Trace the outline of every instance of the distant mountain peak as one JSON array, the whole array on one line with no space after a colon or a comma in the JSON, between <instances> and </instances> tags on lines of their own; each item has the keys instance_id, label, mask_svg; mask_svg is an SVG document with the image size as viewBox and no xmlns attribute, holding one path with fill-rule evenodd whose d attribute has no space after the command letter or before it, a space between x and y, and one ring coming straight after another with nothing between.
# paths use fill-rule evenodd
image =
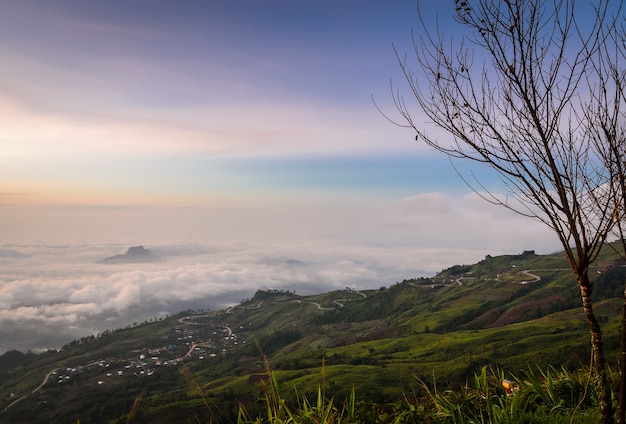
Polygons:
<instances>
[{"instance_id":1,"label":"distant mountain peak","mask_svg":"<svg viewBox=\"0 0 626 424\"><path fill-rule=\"evenodd\" d=\"M112 256L106 258L101 262L106 263L122 263L145 262L151 262L157 259L149 249L145 249L143 245L139 245L130 247L125 254L120 254Z\"/></svg>"},{"instance_id":2,"label":"distant mountain peak","mask_svg":"<svg viewBox=\"0 0 626 424\"><path fill-rule=\"evenodd\" d=\"M268 265L288 267L304 267L308 265L301 261L292 258L278 257L270 257L262 259L263 263Z\"/></svg>"},{"instance_id":3,"label":"distant mountain peak","mask_svg":"<svg viewBox=\"0 0 626 424\"><path fill-rule=\"evenodd\" d=\"M294 259L286 259L282 261L282 265L284 265L288 267L301 267L306 266L306 264L298 260Z\"/></svg>"},{"instance_id":4,"label":"distant mountain peak","mask_svg":"<svg viewBox=\"0 0 626 424\"><path fill-rule=\"evenodd\" d=\"M143 245L138 245L140 246L134 246L129 248L126 253L127 256L141 256L148 255L152 252L149 251L151 250L145 249Z\"/></svg>"}]
</instances>

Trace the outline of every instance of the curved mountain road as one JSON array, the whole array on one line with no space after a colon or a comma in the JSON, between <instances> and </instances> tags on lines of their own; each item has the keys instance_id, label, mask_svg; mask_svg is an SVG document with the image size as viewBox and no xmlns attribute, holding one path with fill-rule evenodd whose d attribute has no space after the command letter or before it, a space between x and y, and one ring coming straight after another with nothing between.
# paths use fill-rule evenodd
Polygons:
<instances>
[{"instance_id":1,"label":"curved mountain road","mask_svg":"<svg viewBox=\"0 0 626 424\"><path fill-rule=\"evenodd\" d=\"M55 368L47 373L42 382L42 383L30 392L16 399L8 405L2 410L3 412L8 410L16 404L22 400L35 393L41 389L48 381L50 377L57 369Z\"/></svg>"},{"instance_id":2,"label":"curved mountain road","mask_svg":"<svg viewBox=\"0 0 626 424\"><path fill-rule=\"evenodd\" d=\"M530 271L532 270L524 270L520 272L530 277L534 278L534 280L529 282L537 282L541 280L541 277L537 275L533 274Z\"/></svg>"}]
</instances>

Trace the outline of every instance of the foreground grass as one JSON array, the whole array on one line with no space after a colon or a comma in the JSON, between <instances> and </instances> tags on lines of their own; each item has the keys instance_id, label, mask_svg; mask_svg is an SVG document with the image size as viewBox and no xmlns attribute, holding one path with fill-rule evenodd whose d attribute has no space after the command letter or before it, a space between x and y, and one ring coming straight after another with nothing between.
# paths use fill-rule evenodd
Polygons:
<instances>
[{"instance_id":1,"label":"foreground grass","mask_svg":"<svg viewBox=\"0 0 626 424\"><path fill-rule=\"evenodd\" d=\"M503 371L485 366L469 381L458 388L440 391L424 382L418 382L423 395L413 395L393 404L381 405L358 399L354 387L343 401L337 401L332 397L327 397L324 389L326 382L322 382L314 396L309 397L296 394L296 400L287 399L282 395L276 375L268 367L266 378L259 383L261 388L261 409L251 413L246 405L240 405L236 420L237 424L310 424L314 423L325 424L359 423L368 424L441 423L468 423L521 424L540 423L553 424L592 423L597 422L597 398L588 372L581 370L574 372L550 367L544 370L531 367L520 375L507 377ZM221 422L218 418L209 422Z\"/></svg>"}]
</instances>

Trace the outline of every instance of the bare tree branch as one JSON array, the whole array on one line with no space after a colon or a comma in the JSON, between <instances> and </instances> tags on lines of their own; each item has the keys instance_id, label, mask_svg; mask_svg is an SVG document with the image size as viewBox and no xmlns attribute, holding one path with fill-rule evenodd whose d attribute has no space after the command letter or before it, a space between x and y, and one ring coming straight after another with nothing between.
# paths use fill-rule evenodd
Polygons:
<instances>
[{"instance_id":1,"label":"bare tree branch","mask_svg":"<svg viewBox=\"0 0 626 424\"><path fill-rule=\"evenodd\" d=\"M626 175L624 131L624 68L619 59L623 59L624 39L617 34L618 24L624 19L618 0L600 0L583 10L572 0L456 0L455 21L467 30L460 38L445 37L436 19L432 28L417 7L420 31L413 34L413 61L394 47L395 56L406 81L409 93L427 122L418 123L401 91L391 85L391 92L398 119L386 118L400 126L412 128L422 142L455 160L469 161L496 171L505 189L504 195L495 194L478 181L471 183L463 176L464 181L485 200L543 222L558 236L577 281L592 340L596 388L599 394L602 423L613 422L613 413L606 373L601 330L593 312L590 296L589 266L596 258L612 231L617 227L621 236L621 221L625 216L626 181L618 179ZM424 129L433 126L439 130L431 135ZM448 135L445 139L437 136L441 132Z\"/></svg>"}]
</instances>

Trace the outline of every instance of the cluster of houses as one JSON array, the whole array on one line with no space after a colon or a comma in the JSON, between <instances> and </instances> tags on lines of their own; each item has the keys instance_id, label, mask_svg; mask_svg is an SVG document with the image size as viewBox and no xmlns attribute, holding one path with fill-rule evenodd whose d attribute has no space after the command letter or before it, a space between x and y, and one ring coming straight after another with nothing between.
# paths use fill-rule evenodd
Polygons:
<instances>
[{"instance_id":1,"label":"cluster of houses","mask_svg":"<svg viewBox=\"0 0 626 424\"><path fill-rule=\"evenodd\" d=\"M181 321L182 325L174 328L172 336L161 336L159 341L166 342L161 345L133 351L136 356L129 358L111 358L94 360L88 363L52 372L59 384L67 383L75 379L97 375L97 385L106 385L117 381L123 377L148 377L153 375L159 367L168 366L175 366L184 362L214 358L220 355L225 355L246 343L246 339L241 339L227 325L223 326L214 324L204 316L193 316Z\"/></svg>"}]
</instances>

